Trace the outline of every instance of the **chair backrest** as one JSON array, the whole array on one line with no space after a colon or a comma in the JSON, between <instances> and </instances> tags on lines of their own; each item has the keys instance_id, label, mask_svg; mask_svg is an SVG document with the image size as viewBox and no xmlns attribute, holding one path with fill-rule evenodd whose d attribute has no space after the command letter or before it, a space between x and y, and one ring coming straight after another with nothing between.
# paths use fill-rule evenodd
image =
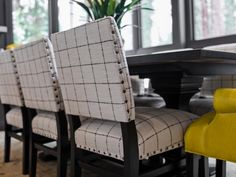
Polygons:
<instances>
[{"instance_id":1,"label":"chair backrest","mask_svg":"<svg viewBox=\"0 0 236 177\"><path fill-rule=\"evenodd\" d=\"M57 75L56 71L54 55L51 43L48 38L44 38L34 42L29 43L18 48L14 50L15 57L22 89L26 107L40 110L44 110L48 111L57 112L63 109L62 98L60 94L60 90L57 79Z\"/></svg>"},{"instance_id":2,"label":"chair backrest","mask_svg":"<svg viewBox=\"0 0 236 177\"><path fill-rule=\"evenodd\" d=\"M123 122L127 122L135 118L134 111L134 103L132 93L131 82L129 77L129 73L125 56L122 46L121 38L116 24L113 18L107 17L64 32L53 34L51 38L54 48L59 77L59 82L61 87L65 109L67 114L76 115L108 120Z\"/></svg>"},{"instance_id":3,"label":"chair backrest","mask_svg":"<svg viewBox=\"0 0 236 177\"><path fill-rule=\"evenodd\" d=\"M16 66L15 59L13 53L13 51L9 50L1 52L0 53L0 90L1 102L4 104L13 105L22 107L24 104L23 97L21 89L20 83Z\"/></svg>"},{"instance_id":4,"label":"chair backrest","mask_svg":"<svg viewBox=\"0 0 236 177\"><path fill-rule=\"evenodd\" d=\"M204 77L204 78L200 92L200 95L203 96L209 96L213 97L213 95L216 89L221 88L236 88L236 75L227 75L223 76L218 76ZM227 52L236 53L236 43L231 43L229 44L223 44L211 46L205 47L204 49L210 50Z\"/></svg>"}]
</instances>

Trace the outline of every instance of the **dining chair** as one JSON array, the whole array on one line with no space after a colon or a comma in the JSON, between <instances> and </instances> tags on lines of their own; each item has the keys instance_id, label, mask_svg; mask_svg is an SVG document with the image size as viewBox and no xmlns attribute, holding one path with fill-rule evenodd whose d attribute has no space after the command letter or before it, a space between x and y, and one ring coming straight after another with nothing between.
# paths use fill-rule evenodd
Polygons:
<instances>
[{"instance_id":1,"label":"dining chair","mask_svg":"<svg viewBox=\"0 0 236 177\"><path fill-rule=\"evenodd\" d=\"M236 139L235 134L236 128L236 124L235 120L236 116L235 112L236 108L236 89L217 89L214 95L214 106L215 112L208 113L202 116L197 120L189 126L185 135L185 150L188 154L187 157L187 177L198 177L202 176L198 174L198 168L200 164L199 161L200 156L205 158L209 157L217 159L216 168L216 177L226 177L226 161L236 162L236 156L235 152L236 146ZM204 172L210 171L209 170L206 165L205 167Z\"/></svg>"},{"instance_id":2,"label":"dining chair","mask_svg":"<svg viewBox=\"0 0 236 177\"><path fill-rule=\"evenodd\" d=\"M68 129L67 125L68 125L64 111L60 90L57 79L57 74L55 66L53 48L48 38L44 38L24 45L14 50L16 62L18 70L26 107L30 109L30 116L32 119L30 133L30 166L29 177L36 177L37 151L41 150L47 154L54 155L57 159L57 177L66 177L67 159L69 151ZM54 142L57 146L52 146Z\"/></svg>"},{"instance_id":3,"label":"dining chair","mask_svg":"<svg viewBox=\"0 0 236 177\"><path fill-rule=\"evenodd\" d=\"M208 112L210 112L214 111L213 106L213 96L216 89L221 88L236 88L236 75L223 75L219 76L208 76L203 78L203 82L201 88L200 87L200 92L193 96L191 100L189 105L190 109L191 112L200 116ZM209 46L204 48L204 49L209 50L219 51L232 53L236 53L236 43L232 43L228 44L224 44Z\"/></svg>"},{"instance_id":4,"label":"dining chair","mask_svg":"<svg viewBox=\"0 0 236 177\"><path fill-rule=\"evenodd\" d=\"M158 108L165 107L165 102L163 98L159 95L155 93L154 93L153 89L154 90L151 85L151 81L150 83L149 81L145 87L145 79L139 78L139 76L133 76L129 77L131 78L132 91L133 91L134 102L137 107L153 107Z\"/></svg>"},{"instance_id":5,"label":"dining chair","mask_svg":"<svg viewBox=\"0 0 236 177\"><path fill-rule=\"evenodd\" d=\"M146 107L140 108L135 108L130 77L121 38L115 20L111 17L107 17L63 32L52 34L51 38L54 49L58 72L58 77L65 107L65 111L68 116L70 124L71 150L71 167L72 177L76 176L80 176L81 168L85 168L102 176L123 176L127 177L148 176L156 176L177 169L179 165L184 164L184 158L177 155L183 145L183 137L186 127L197 117L190 113L178 110ZM81 123L80 117L83 116L88 118Z\"/></svg>"},{"instance_id":6,"label":"dining chair","mask_svg":"<svg viewBox=\"0 0 236 177\"><path fill-rule=\"evenodd\" d=\"M28 174L29 166L29 119L25 105L24 107L24 102L20 83L17 69L16 67L15 58L12 50L8 50L6 51L0 52L0 92L1 102L3 110L4 126L5 135L4 158L4 162L9 162L10 160L11 138L14 138L23 142L22 165L22 174Z\"/></svg>"}]
</instances>

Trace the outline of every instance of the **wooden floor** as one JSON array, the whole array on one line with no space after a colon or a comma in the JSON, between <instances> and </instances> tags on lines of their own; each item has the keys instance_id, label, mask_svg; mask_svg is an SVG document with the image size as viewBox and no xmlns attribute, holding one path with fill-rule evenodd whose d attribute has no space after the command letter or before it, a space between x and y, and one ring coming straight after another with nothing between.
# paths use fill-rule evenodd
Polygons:
<instances>
[{"instance_id":1,"label":"wooden floor","mask_svg":"<svg viewBox=\"0 0 236 177\"><path fill-rule=\"evenodd\" d=\"M25 177L25 176L21 174L21 157L22 143L13 139L12 138L11 157L11 162L7 163L3 163L3 151L4 139L4 135L1 131L0 134L0 177ZM43 162L39 160L38 159L37 176L38 177L56 177L56 163L55 161L47 162ZM236 177L236 165L232 163L228 163L227 166L227 177ZM83 171L82 177L99 177L95 174L93 174L87 171ZM69 171L68 169L68 173L67 177L70 177ZM212 164L213 160L211 160ZM68 166L69 168L69 163Z\"/></svg>"},{"instance_id":2,"label":"wooden floor","mask_svg":"<svg viewBox=\"0 0 236 177\"><path fill-rule=\"evenodd\" d=\"M3 163L3 151L4 139L4 135L1 131L0 133L0 177L26 177L26 176L21 174L21 159L22 155L21 153L22 147L22 143L13 139L12 143L11 152L11 162L7 163ZM39 160L38 159L37 173L37 177L56 177L56 163L55 161L47 162L43 162ZM98 177L97 175L89 173L88 171L83 171L83 177ZM69 171L68 169L68 175L66 176L70 177Z\"/></svg>"}]
</instances>

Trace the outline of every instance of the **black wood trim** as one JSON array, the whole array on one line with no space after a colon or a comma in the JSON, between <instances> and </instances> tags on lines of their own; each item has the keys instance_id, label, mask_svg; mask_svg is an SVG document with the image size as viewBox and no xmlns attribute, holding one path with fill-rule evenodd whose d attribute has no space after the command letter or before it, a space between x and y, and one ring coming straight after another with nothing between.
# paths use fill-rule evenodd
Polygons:
<instances>
[{"instance_id":1,"label":"black wood trim","mask_svg":"<svg viewBox=\"0 0 236 177\"><path fill-rule=\"evenodd\" d=\"M62 148L67 147L69 143L68 138L68 124L67 119L65 115L65 112L64 111L60 111L60 112L55 113L57 126L58 140L57 139L58 146L61 146Z\"/></svg>"},{"instance_id":2,"label":"black wood trim","mask_svg":"<svg viewBox=\"0 0 236 177\"><path fill-rule=\"evenodd\" d=\"M217 159L216 162L216 177L226 177L226 161L221 160Z\"/></svg>"},{"instance_id":3,"label":"black wood trim","mask_svg":"<svg viewBox=\"0 0 236 177\"><path fill-rule=\"evenodd\" d=\"M209 177L210 172L209 169L209 162L207 157L202 156L200 159L199 164L199 176L202 177Z\"/></svg>"},{"instance_id":4,"label":"black wood trim","mask_svg":"<svg viewBox=\"0 0 236 177\"><path fill-rule=\"evenodd\" d=\"M81 175L81 169L78 163L81 163L77 161L78 157L77 149L76 147L75 140L75 136L74 134L77 128L79 128L81 125L80 117L79 116L69 115L68 114L68 118L70 129L70 136L71 156L70 155L71 161L71 176L73 177L77 177Z\"/></svg>"},{"instance_id":5,"label":"black wood trim","mask_svg":"<svg viewBox=\"0 0 236 177\"><path fill-rule=\"evenodd\" d=\"M199 177L199 164L200 156L190 153L186 153L187 163L186 161L187 165L187 177Z\"/></svg>"},{"instance_id":6,"label":"black wood trim","mask_svg":"<svg viewBox=\"0 0 236 177\"><path fill-rule=\"evenodd\" d=\"M35 148L39 149L47 153L48 154L52 155L56 157L57 157L57 152L55 147L55 149L53 148L48 147L44 145L35 143L35 145L34 143Z\"/></svg>"},{"instance_id":7,"label":"black wood trim","mask_svg":"<svg viewBox=\"0 0 236 177\"><path fill-rule=\"evenodd\" d=\"M53 33L58 32L59 30L58 12L58 0L48 0L49 17L49 36Z\"/></svg>"},{"instance_id":8,"label":"black wood trim","mask_svg":"<svg viewBox=\"0 0 236 177\"><path fill-rule=\"evenodd\" d=\"M139 175L139 156L138 141L136 128L134 119L133 121L126 123L121 123L122 135L123 139L124 157L124 176L127 177L138 177Z\"/></svg>"},{"instance_id":9,"label":"black wood trim","mask_svg":"<svg viewBox=\"0 0 236 177\"><path fill-rule=\"evenodd\" d=\"M10 136L20 141L23 141L24 139L22 135L20 135L16 132L9 131L8 134ZM18 133L22 133L23 131L23 129L20 129L22 130Z\"/></svg>"},{"instance_id":10,"label":"black wood trim","mask_svg":"<svg viewBox=\"0 0 236 177\"><path fill-rule=\"evenodd\" d=\"M175 162L164 165L154 170L148 171L150 172L145 172L140 174L140 177L150 177L159 176L167 173L172 172L182 167L185 167L186 165L186 159L180 159L182 160L178 160ZM188 175L187 177L189 177Z\"/></svg>"}]
</instances>

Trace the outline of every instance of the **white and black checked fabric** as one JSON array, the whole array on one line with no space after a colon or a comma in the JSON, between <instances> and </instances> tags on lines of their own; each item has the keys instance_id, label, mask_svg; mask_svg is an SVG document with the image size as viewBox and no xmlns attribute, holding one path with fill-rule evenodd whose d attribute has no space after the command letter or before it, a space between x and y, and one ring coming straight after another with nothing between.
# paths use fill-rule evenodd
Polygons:
<instances>
[{"instance_id":1,"label":"white and black checked fabric","mask_svg":"<svg viewBox=\"0 0 236 177\"><path fill-rule=\"evenodd\" d=\"M144 107L142 108L136 108L136 117L135 122L137 131L139 151L139 156L140 160L149 158L151 156L158 154L183 146L183 138L185 131L187 127L197 116L186 112L177 110L169 109L160 109ZM120 124L114 121L107 121L96 119L88 119L83 122L81 127L76 130L75 135L75 139L77 147L87 150L91 151L118 159L123 160L124 155L123 148L123 141Z\"/></svg>"},{"instance_id":2,"label":"white and black checked fabric","mask_svg":"<svg viewBox=\"0 0 236 177\"><path fill-rule=\"evenodd\" d=\"M202 115L207 113L210 112L214 111L213 104L213 97L199 97L199 94L194 95L190 100L189 105L190 112L191 112L197 115L202 116Z\"/></svg>"},{"instance_id":3,"label":"white and black checked fabric","mask_svg":"<svg viewBox=\"0 0 236 177\"><path fill-rule=\"evenodd\" d=\"M126 60L122 46L121 38L115 22L113 18L107 17L70 30L52 35L52 42L54 46L60 84L66 112L68 114L83 116L88 117L75 132L75 139L77 147L98 153L118 159L123 160L123 139L121 131L120 122L128 122L135 119L138 138L139 154L140 159L146 159L153 155L160 153L179 147L183 145L183 136L186 128L196 116L192 114L181 111L165 109L147 108L134 108L134 101L132 91L130 78Z\"/></svg>"},{"instance_id":4,"label":"white and black checked fabric","mask_svg":"<svg viewBox=\"0 0 236 177\"><path fill-rule=\"evenodd\" d=\"M15 57L20 80L25 102L25 104L27 107L36 109L56 112L64 108L63 106L59 88L54 60L54 55L51 43L48 38L44 38L34 42L29 43L18 48L14 50Z\"/></svg>"},{"instance_id":5,"label":"white and black checked fabric","mask_svg":"<svg viewBox=\"0 0 236 177\"><path fill-rule=\"evenodd\" d=\"M14 56L12 51L11 50L7 50L7 51L0 52L0 90L1 102L4 104L6 104L18 106L23 106L23 98L21 90L21 88L18 75Z\"/></svg>"},{"instance_id":6,"label":"white and black checked fabric","mask_svg":"<svg viewBox=\"0 0 236 177\"><path fill-rule=\"evenodd\" d=\"M58 71L60 84L62 92L65 108L67 114L84 116L107 120L110 120L122 122L127 122L135 118L134 108L134 104L130 79L126 60L124 52L122 49L122 41L116 24L113 18L107 17L64 32L57 33L52 35L52 41L54 48Z\"/></svg>"},{"instance_id":7,"label":"white and black checked fabric","mask_svg":"<svg viewBox=\"0 0 236 177\"><path fill-rule=\"evenodd\" d=\"M236 88L236 75L229 75L225 76L219 76L205 77L203 81L202 87L200 91L200 95L203 96L210 97L208 96L213 96L214 93L216 89L221 88ZM211 46L205 47L205 49L210 50L227 52L236 53L236 43L232 43L230 44L224 44Z\"/></svg>"},{"instance_id":8,"label":"white and black checked fabric","mask_svg":"<svg viewBox=\"0 0 236 177\"><path fill-rule=\"evenodd\" d=\"M50 112L40 111L34 118L32 122L32 131L36 134L46 137L56 140L57 140L58 135L57 132L57 126L55 114L52 112Z\"/></svg>"},{"instance_id":9,"label":"white and black checked fabric","mask_svg":"<svg viewBox=\"0 0 236 177\"><path fill-rule=\"evenodd\" d=\"M213 104L213 96L216 89L221 88L236 88L236 75L221 75L223 76L218 76L204 77L201 89L199 95L195 95L190 101L189 105L190 109L191 112L196 114L198 115L202 115L208 112L210 112L214 111ZM219 51L223 51L227 52L236 53L236 43L231 43L233 44L224 44L206 47L205 48L205 49Z\"/></svg>"},{"instance_id":10,"label":"white and black checked fabric","mask_svg":"<svg viewBox=\"0 0 236 177\"><path fill-rule=\"evenodd\" d=\"M200 90L200 96L205 97L213 97L215 90L219 88L236 88L236 75L227 75L223 76L218 76L204 77L201 89Z\"/></svg>"},{"instance_id":11,"label":"white and black checked fabric","mask_svg":"<svg viewBox=\"0 0 236 177\"><path fill-rule=\"evenodd\" d=\"M6 117L7 124L20 128L23 128L23 119L21 109L20 107L16 107L14 108L13 108L9 111L7 112Z\"/></svg>"}]
</instances>

